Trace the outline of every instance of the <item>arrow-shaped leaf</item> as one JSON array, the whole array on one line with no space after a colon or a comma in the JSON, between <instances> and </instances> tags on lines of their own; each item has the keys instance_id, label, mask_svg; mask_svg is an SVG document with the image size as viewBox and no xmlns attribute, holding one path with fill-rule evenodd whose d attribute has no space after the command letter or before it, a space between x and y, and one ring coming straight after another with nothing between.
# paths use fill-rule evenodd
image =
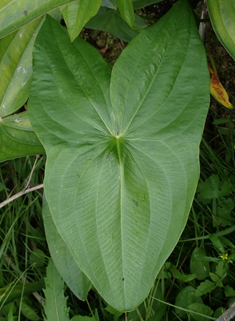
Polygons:
<instances>
[{"instance_id":1,"label":"arrow-shaped leaf","mask_svg":"<svg viewBox=\"0 0 235 321\"><path fill-rule=\"evenodd\" d=\"M47 161L44 188L52 217L58 231L82 270L107 302L120 311L133 310L147 296L157 274L176 244L185 225L197 185L199 173L198 151L209 102L210 83L206 57L190 7L186 0L180 0L158 23L143 31L130 42L116 62L112 71L96 49L78 38L71 44L65 29L48 16L37 38L34 55L34 75L29 106L30 120L47 153Z\"/></svg>"}]
</instances>

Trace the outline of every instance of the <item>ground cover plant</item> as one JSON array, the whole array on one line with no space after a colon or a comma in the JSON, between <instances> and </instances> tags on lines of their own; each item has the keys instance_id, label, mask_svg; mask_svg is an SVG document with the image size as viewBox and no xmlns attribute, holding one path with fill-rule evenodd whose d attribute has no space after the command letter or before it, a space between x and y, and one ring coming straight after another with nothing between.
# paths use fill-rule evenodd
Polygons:
<instances>
[{"instance_id":1,"label":"ground cover plant","mask_svg":"<svg viewBox=\"0 0 235 321\"><path fill-rule=\"evenodd\" d=\"M93 291L92 304L87 302L92 319L123 319L122 311L135 311L125 315L125 319L186 319L203 320L214 315L214 319L224 312L219 300L214 302L215 292L230 298L234 296L233 274L234 246L228 235L234 231L233 166L233 121L229 114L214 122L219 128L223 144L227 148L225 165L222 157L213 152L204 139L201 155L212 167L220 164L209 173L201 171L201 177L189 220L181 241L167 261L185 226L195 193L199 175L199 146L209 104L209 75L205 50L200 40L192 9L187 1L181 0L151 28L132 11L149 4L145 1L115 2L104 1L96 17L100 4L97 0L89 11L83 1L75 2L29 24L2 39L1 68L3 73L1 115L1 160L46 152L37 164L32 165L32 158L28 156L23 166L26 173L21 173L21 160L2 164L15 175L15 179L6 183L6 173L2 177L2 190L7 196L10 188L23 184L25 210L13 208L10 222L6 213L11 213L11 202L1 203L9 208L2 213L3 231L9 230L3 240L1 249L3 270L2 295L2 316L11 319L25 317L31 320L40 319L44 313L47 320L76 320L86 313L81 304L66 307L79 300L86 300L89 290ZM99 52L77 36L83 25L90 19L87 26L93 28L108 29L130 43L122 52L112 69ZM21 15L13 21L3 19L2 36L63 3L50 2L33 8L21 1ZM37 173L43 176L46 162L44 185L39 185L36 199L32 201L28 184L33 185L33 176ZM215 29L228 45L226 49L234 56L230 26L224 23L224 30ZM29 299L29 293L44 288L46 304L44 309ZM217 100L223 103L228 101L227 94L222 87L223 96L211 86L211 91ZM0 9L6 18L11 12L11 3L5 2ZM63 284L62 277L70 290L68 303L61 291ZM208 4L211 16L225 12ZM112 25L98 23L106 16L112 20ZM214 219L209 229L205 220L206 214ZM27 100L27 111L15 113ZM77 15L90 11L78 24ZM60 24L62 12L68 31ZM23 244L15 240L15 233L22 236ZM164 301L172 303L175 308L168 309ZM190 248L186 244L193 238L197 238ZM209 292L213 300L209 303L205 297ZM14 274L13 286L7 285ZM187 259L189 268L182 269ZM13 54L13 45L20 49ZM229 4L225 9L233 13ZM36 298L44 305L40 295ZM22 255L16 255L21 247ZM44 190L43 200L41 192L43 186ZM45 285L42 279L46 275Z\"/></svg>"}]
</instances>

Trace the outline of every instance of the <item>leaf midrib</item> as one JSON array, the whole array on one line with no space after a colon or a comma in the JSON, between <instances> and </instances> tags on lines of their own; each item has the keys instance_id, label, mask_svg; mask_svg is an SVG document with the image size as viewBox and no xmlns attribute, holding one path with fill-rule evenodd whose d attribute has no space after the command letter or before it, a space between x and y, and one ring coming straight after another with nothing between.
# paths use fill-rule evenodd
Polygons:
<instances>
[{"instance_id":1,"label":"leaf midrib","mask_svg":"<svg viewBox=\"0 0 235 321\"><path fill-rule=\"evenodd\" d=\"M161 65L164 59L164 57L163 56L158 67L149 85L147 90L146 90L145 94L137 107L135 112L127 125L123 132L123 135L128 134L128 129L130 126L133 120L137 114L142 105L142 104L149 92L152 86L153 82L157 76L158 72L159 72L159 68ZM145 54L145 51L141 57L139 57L139 62L133 70L131 80L133 77L133 75L140 64ZM173 34L171 40L169 43L166 48L166 52L172 41L174 35ZM127 93L125 99L125 107L128 94L130 91L131 90L127 90L126 93ZM153 41L149 44L148 48L152 46ZM161 27L160 31L164 28L165 24ZM174 32L176 32L176 28L175 27ZM128 87L130 86L131 82L129 82L129 86ZM155 36L158 37L158 35ZM154 40L156 39L155 37Z\"/></svg>"}]
</instances>

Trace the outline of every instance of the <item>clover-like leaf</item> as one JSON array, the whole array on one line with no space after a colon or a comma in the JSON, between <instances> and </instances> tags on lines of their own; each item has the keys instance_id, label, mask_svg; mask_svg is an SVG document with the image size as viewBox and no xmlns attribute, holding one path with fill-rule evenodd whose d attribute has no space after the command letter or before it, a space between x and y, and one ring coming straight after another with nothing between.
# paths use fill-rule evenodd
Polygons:
<instances>
[{"instance_id":1,"label":"clover-like leaf","mask_svg":"<svg viewBox=\"0 0 235 321\"><path fill-rule=\"evenodd\" d=\"M119 57L112 70L97 50L79 38L71 44L65 29L48 16L36 40L34 52L34 74L28 110L32 126L46 149L47 160L44 187L46 197L55 226L80 267L98 291L111 306L121 311L130 311L140 304L148 294L159 270L175 246L186 223L196 188L199 174L199 146L209 103L209 76L204 48L200 40L191 9L186 0L180 0L158 23L144 30L132 40Z\"/></svg>"}]
</instances>

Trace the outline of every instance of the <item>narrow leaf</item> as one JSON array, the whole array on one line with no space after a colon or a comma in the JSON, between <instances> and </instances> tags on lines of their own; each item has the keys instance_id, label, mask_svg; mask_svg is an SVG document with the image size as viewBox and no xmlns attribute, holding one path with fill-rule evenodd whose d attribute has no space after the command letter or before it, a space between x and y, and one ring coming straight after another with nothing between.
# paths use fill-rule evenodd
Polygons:
<instances>
[{"instance_id":1,"label":"narrow leaf","mask_svg":"<svg viewBox=\"0 0 235 321\"><path fill-rule=\"evenodd\" d=\"M132 40L119 57L112 70L97 50L78 38L71 44L65 29L48 16L35 42L34 61L34 75L29 105L30 120L47 153L47 161L44 187L52 218L58 231L82 270L106 301L117 310L130 311L140 304L148 294L161 267L175 246L186 223L196 188L199 174L198 150L209 102L209 77L206 58L190 6L186 0L180 0L158 23L144 30Z\"/></svg>"},{"instance_id":2,"label":"narrow leaf","mask_svg":"<svg viewBox=\"0 0 235 321\"><path fill-rule=\"evenodd\" d=\"M218 38L228 52L233 58L235 61L235 31L234 33L235 27L235 4L234 0L207 0L207 4L210 17L213 28Z\"/></svg>"},{"instance_id":3,"label":"narrow leaf","mask_svg":"<svg viewBox=\"0 0 235 321\"><path fill-rule=\"evenodd\" d=\"M135 19L134 11L132 1L130 0L115 0L116 3L120 12L122 19L131 27L132 27Z\"/></svg>"},{"instance_id":4,"label":"narrow leaf","mask_svg":"<svg viewBox=\"0 0 235 321\"><path fill-rule=\"evenodd\" d=\"M13 115L0 119L0 162L6 160L12 159L18 157L29 155L42 154L44 153L44 149L38 138L34 132L29 121L28 117L27 112L21 112L23 113Z\"/></svg>"},{"instance_id":5,"label":"narrow leaf","mask_svg":"<svg viewBox=\"0 0 235 321\"><path fill-rule=\"evenodd\" d=\"M44 196L43 203L43 209L42 211L44 222L46 237L50 252L52 258L55 265L61 276L66 283L77 297L81 300L86 300L88 292L91 287L91 283L80 269L75 259L72 255L67 245L61 237L54 223L47 203Z\"/></svg>"},{"instance_id":6,"label":"narrow leaf","mask_svg":"<svg viewBox=\"0 0 235 321\"><path fill-rule=\"evenodd\" d=\"M79 34L84 26L90 19L91 18L96 15L102 2L102 0L80 0L64 6L60 8L67 26L71 41L73 41Z\"/></svg>"},{"instance_id":7,"label":"narrow leaf","mask_svg":"<svg viewBox=\"0 0 235 321\"><path fill-rule=\"evenodd\" d=\"M45 320L52 321L50 320L57 321L69 321L69 318L67 304L67 298L64 297L64 283L61 278L52 260L50 260L47 269L47 276L45 279L45 287L44 294L45 292L46 306L45 304L44 309L46 316Z\"/></svg>"},{"instance_id":8,"label":"narrow leaf","mask_svg":"<svg viewBox=\"0 0 235 321\"><path fill-rule=\"evenodd\" d=\"M25 298L23 298L22 302L20 304L21 309L21 313L23 314L25 318L31 321L37 321L41 320L41 318L30 305L26 302Z\"/></svg>"},{"instance_id":9,"label":"narrow leaf","mask_svg":"<svg viewBox=\"0 0 235 321\"><path fill-rule=\"evenodd\" d=\"M221 104L227 108L232 109L233 107L234 106L230 103L228 95L226 91L220 81L218 77L210 67L209 69L211 78L210 91L211 95Z\"/></svg>"},{"instance_id":10,"label":"narrow leaf","mask_svg":"<svg viewBox=\"0 0 235 321\"><path fill-rule=\"evenodd\" d=\"M18 1L14 0L4 0L6 1L1 1L0 6L0 17L1 15L0 24L0 38L16 30L46 13L65 4L72 2L74 1L69 0L22 0Z\"/></svg>"},{"instance_id":11,"label":"narrow leaf","mask_svg":"<svg viewBox=\"0 0 235 321\"><path fill-rule=\"evenodd\" d=\"M37 19L37 20L20 29L19 31L8 36L0 40L0 75L1 73L0 82L0 117L4 117L11 114L21 107L25 102L28 99L31 82L30 81L32 74L32 52L36 36L41 26L42 19Z\"/></svg>"},{"instance_id":12,"label":"narrow leaf","mask_svg":"<svg viewBox=\"0 0 235 321\"><path fill-rule=\"evenodd\" d=\"M209 237L211 242L212 242L214 247L222 254L225 253L225 249L220 239L220 238L215 235L210 235L210 237Z\"/></svg>"}]
</instances>

